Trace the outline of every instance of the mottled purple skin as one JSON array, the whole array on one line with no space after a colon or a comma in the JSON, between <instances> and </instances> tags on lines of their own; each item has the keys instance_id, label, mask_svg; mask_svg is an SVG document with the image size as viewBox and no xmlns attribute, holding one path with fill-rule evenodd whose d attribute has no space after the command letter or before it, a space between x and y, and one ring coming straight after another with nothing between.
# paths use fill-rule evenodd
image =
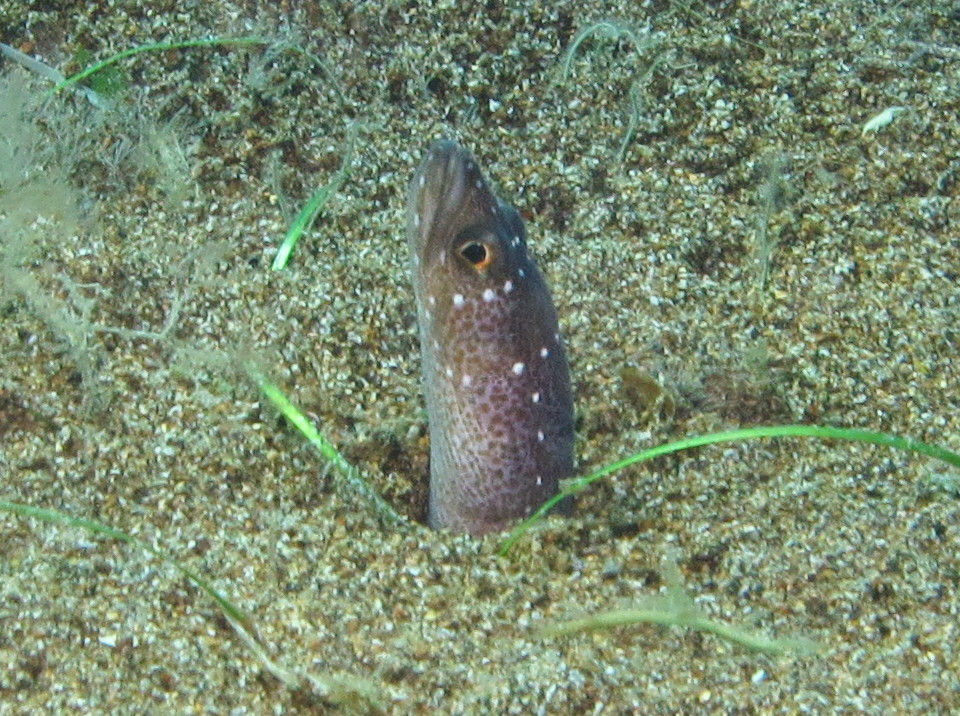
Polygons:
<instances>
[{"instance_id":1,"label":"mottled purple skin","mask_svg":"<svg viewBox=\"0 0 960 716\"><path fill-rule=\"evenodd\" d=\"M568 367L549 290L528 253L523 223L515 209L494 196L472 156L450 140L434 144L412 181L408 209L408 234L420 329L423 377L430 425L431 467L428 522L432 528L479 534L500 530L530 513L558 491L558 480L573 474L573 412Z\"/></svg>"}]
</instances>

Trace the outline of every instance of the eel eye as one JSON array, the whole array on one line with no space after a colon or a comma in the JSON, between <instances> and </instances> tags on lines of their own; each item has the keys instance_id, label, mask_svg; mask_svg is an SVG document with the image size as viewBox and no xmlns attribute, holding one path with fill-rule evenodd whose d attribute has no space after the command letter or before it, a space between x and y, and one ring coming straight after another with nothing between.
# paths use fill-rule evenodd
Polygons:
<instances>
[{"instance_id":1,"label":"eel eye","mask_svg":"<svg viewBox=\"0 0 960 716\"><path fill-rule=\"evenodd\" d=\"M493 261L493 252L491 247L487 244L477 241L468 241L459 248L459 253L476 269L481 271L487 269Z\"/></svg>"}]
</instances>

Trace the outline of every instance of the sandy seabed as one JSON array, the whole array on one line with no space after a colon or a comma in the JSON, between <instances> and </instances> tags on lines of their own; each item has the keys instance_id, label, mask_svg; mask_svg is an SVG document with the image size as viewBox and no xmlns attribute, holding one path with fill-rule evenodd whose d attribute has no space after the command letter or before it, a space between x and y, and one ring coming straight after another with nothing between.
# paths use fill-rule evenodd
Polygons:
<instances>
[{"instance_id":1,"label":"sandy seabed","mask_svg":"<svg viewBox=\"0 0 960 716\"><path fill-rule=\"evenodd\" d=\"M462 140L526 221L534 254L552 287L571 359L577 409L578 467L585 472L662 441L734 427L793 422L883 430L959 450L960 18L948 2L921 2L547 3L117 2L0 4L0 40L66 74L138 44L206 37L256 37L263 43L160 50L125 59L89 81L102 105L73 90L46 96L51 83L4 58L0 86L0 498L116 527L202 575L246 613L256 648L236 632L211 598L151 552L71 526L4 513L0 523L0 713L781 714L805 713L944 714L960 711L960 482L957 469L902 451L837 441L763 440L700 448L625 470L580 494L575 518L546 521L499 559L500 534L476 540L422 527L428 446L404 228L405 187L429 142L444 135ZM669 591L676 572L700 614L769 638L809 638L819 651L760 654L696 629L642 625L549 638L540 629L572 618L640 605ZM267 405L242 368L252 363L284 389L405 520L393 525ZM282 273L268 270L278 244L310 194L333 178L345 160L347 176ZM596 21L610 21L584 37L565 67L564 51Z\"/></svg>"}]
</instances>

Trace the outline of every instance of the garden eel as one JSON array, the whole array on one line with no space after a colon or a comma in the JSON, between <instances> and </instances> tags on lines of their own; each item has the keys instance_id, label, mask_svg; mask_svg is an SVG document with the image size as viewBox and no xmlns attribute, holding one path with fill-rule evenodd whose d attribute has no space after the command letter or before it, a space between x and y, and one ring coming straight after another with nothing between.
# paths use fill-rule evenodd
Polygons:
<instances>
[{"instance_id":1,"label":"garden eel","mask_svg":"<svg viewBox=\"0 0 960 716\"><path fill-rule=\"evenodd\" d=\"M546 283L528 253L524 225L517 211L493 193L472 156L453 141L443 140L431 146L411 184L408 205L408 235L420 333L423 381L430 430L430 478L428 520L430 527L478 535L502 529L530 513L558 492L558 480L573 474L573 412L568 365L558 330L557 315Z\"/></svg>"}]
</instances>

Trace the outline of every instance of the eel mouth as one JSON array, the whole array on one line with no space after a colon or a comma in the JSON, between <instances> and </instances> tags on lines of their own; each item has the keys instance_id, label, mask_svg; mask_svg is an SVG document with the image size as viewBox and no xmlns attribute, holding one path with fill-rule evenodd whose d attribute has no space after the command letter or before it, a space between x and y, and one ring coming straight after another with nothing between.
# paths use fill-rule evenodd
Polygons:
<instances>
[{"instance_id":1,"label":"eel mouth","mask_svg":"<svg viewBox=\"0 0 960 716\"><path fill-rule=\"evenodd\" d=\"M408 204L408 238L413 254L421 258L430 238L439 231L455 232L475 219L478 206L495 202L472 156L455 142L448 140L440 140L432 145L413 180Z\"/></svg>"}]
</instances>

